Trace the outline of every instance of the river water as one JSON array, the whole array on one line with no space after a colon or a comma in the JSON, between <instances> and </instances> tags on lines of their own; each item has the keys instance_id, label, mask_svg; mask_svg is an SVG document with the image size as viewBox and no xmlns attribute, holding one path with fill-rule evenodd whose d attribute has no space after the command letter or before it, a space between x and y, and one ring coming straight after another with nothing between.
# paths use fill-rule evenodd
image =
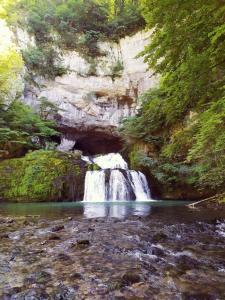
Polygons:
<instances>
[{"instance_id":1,"label":"river water","mask_svg":"<svg viewBox=\"0 0 225 300\"><path fill-rule=\"evenodd\" d=\"M224 299L225 291L225 215L224 210L203 209L190 209L183 202L171 201L151 201L139 202L112 202L90 203L86 202L70 203L16 204L0 204L0 299L7 300L70 300L76 299L99 300L148 299L163 300L196 300Z\"/></svg>"},{"instance_id":2,"label":"river water","mask_svg":"<svg viewBox=\"0 0 225 300\"><path fill-rule=\"evenodd\" d=\"M49 218L53 218L75 216L80 217L84 216L86 218L106 217L125 218L131 216L141 216L146 217L151 215L161 207L163 212L165 208L172 208L172 212L176 208L180 207L184 207L191 202L173 201L168 201L150 200L148 201L109 201L101 202L103 201L89 202L82 201L80 202L68 202L36 203L4 203L0 204L0 215L9 216L16 216L37 215L43 217ZM169 210L167 209L166 211L168 214Z\"/></svg>"}]
</instances>

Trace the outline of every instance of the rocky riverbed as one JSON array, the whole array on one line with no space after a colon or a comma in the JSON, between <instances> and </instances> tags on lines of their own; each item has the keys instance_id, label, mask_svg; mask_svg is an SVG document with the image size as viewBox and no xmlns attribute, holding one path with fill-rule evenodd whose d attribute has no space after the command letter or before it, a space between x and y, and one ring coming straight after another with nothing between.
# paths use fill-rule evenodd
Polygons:
<instances>
[{"instance_id":1,"label":"rocky riverbed","mask_svg":"<svg viewBox=\"0 0 225 300\"><path fill-rule=\"evenodd\" d=\"M193 300L224 299L225 291L225 223L223 218L213 218L203 221L197 219L193 221L171 220L162 219L158 213L158 217L139 217L131 216L127 219L105 218L97 218L87 219L82 216L70 217L59 217L51 219L38 216L10 217L0 216L0 300L42 300L53 299L57 300L90 299L106 299L119 300L128 299L133 300L144 299L177 300L175 299Z\"/></svg>"}]
</instances>

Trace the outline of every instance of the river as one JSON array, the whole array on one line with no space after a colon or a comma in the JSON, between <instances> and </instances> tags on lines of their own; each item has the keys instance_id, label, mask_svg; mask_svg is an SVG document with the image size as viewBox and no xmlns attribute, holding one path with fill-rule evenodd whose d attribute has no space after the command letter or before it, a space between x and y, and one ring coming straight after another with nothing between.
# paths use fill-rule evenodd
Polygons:
<instances>
[{"instance_id":1,"label":"river","mask_svg":"<svg viewBox=\"0 0 225 300\"><path fill-rule=\"evenodd\" d=\"M76 299L114 299L118 300L127 299L158 299L163 300L224 299L225 291L225 233L224 210L215 210L204 208L194 210L187 207L184 202L170 201L153 201L137 202L125 201L127 202L89 203L82 202L76 203L11 204L0 204L0 299L34 300L41 299L71 300Z\"/></svg>"}]
</instances>

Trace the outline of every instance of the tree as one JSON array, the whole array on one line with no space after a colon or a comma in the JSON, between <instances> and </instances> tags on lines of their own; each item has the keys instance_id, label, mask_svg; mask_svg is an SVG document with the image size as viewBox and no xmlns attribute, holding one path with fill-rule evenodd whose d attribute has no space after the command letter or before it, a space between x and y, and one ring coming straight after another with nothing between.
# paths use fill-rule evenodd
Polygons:
<instances>
[{"instance_id":1,"label":"tree","mask_svg":"<svg viewBox=\"0 0 225 300\"><path fill-rule=\"evenodd\" d=\"M169 161L172 164L185 164L192 167L192 181L201 188L215 190L223 189L224 183L224 172L225 162L223 156L225 152L224 129L225 69L225 36L224 15L225 5L223 1L196 0L142 0L142 8L148 28L153 30L151 42L145 49L142 54L151 69L154 69L156 74L160 74L161 80L158 88L150 91L143 96L144 101L139 114L130 120L125 121L122 129L125 139L130 141L131 145L137 143L146 143L150 149L154 148L155 155L160 162L161 166ZM197 174L193 180L193 174Z\"/></svg>"},{"instance_id":2,"label":"tree","mask_svg":"<svg viewBox=\"0 0 225 300\"><path fill-rule=\"evenodd\" d=\"M13 43L11 38L11 34L4 21L0 21L0 32L2 33L0 36L0 157L13 156L23 154L25 150L44 147L47 140L52 136L58 135L58 133L55 129L55 122L47 120L47 117L42 119L39 115L33 112L31 108L22 103L19 99L23 91L23 72L24 66L21 54L19 52ZM42 103L42 107L48 110L48 114L52 112L55 108L46 101Z\"/></svg>"}]
</instances>

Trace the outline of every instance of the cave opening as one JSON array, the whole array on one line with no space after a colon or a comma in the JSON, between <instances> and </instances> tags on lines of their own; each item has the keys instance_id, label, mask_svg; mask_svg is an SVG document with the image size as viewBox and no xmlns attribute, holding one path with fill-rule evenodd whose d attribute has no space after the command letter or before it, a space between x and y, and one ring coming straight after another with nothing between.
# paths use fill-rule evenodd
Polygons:
<instances>
[{"instance_id":1,"label":"cave opening","mask_svg":"<svg viewBox=\"0 0 225 300\"><path fill-rule=\"evenodd\" d=\"M101 154L116 153L121 151L123 147L123 143L121 138L117 135L110 133L102 131L96 131L92 130L83 132L83 131L68 130L63 132L64 135L67 139L76 141L75 145L72 150L78 150L82 151L83 155L91 156L94 155Z\"/></svg>"}]
</instances>

